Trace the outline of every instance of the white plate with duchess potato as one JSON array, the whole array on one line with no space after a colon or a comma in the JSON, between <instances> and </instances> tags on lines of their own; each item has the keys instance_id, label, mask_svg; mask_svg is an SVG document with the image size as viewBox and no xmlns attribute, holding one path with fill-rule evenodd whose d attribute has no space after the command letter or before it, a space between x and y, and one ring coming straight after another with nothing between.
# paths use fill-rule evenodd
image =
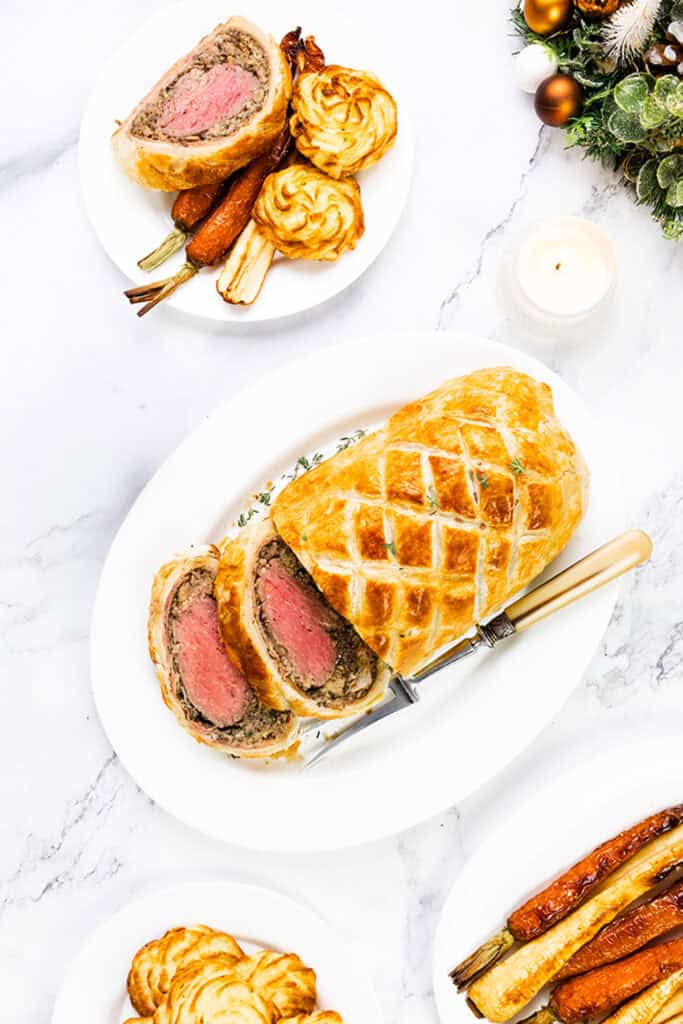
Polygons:
<instances>
[{"instance_id":1,"label":"white plate with duchess potato","mask_svg":"<svg viewBox=\"0 0 683 1024\"><path fill-rule=\"evenodd\" d=\"M613 450L603 431L574 392L542 363L512 348L472 336L445 332L397 332L327 349L269 375L216 411L168 458L134 504L113 543L101 576L92 622L91 660L94 694L101 722L124 766L153 800L189 825L228 842L251 848L308 851L354 846L408 828L465 797L503 769L552 719L579 681L609 622L617 592L615 585L601 589L491 652L482 652L423 683L420 703L373 726L330 753L329 758L308 771L291 759L262 763L231 757L200 744L187 734L164 704L147 645L147 623L152 581L160 566L178 552L221 539L263 488L290 472L300 457L334 451L341 438L382 423L393 411L453 378L481 368L508 365L551 385L558 415L585 457L592 479L587 512L565 549L546 571L549 575L570 564L622 531L624 524Z\"/></svg>"},{"instance_id":2,"label":"white plate with duchess potato","mask_svg":"<svg viewBox=\"0 0 683 1024\"><path fill-rule=\"evenodd\" d=\"M477 1018L467 1004L465 992L457 992L449 973L492 937L504 930L510 914L597 847L646 818L683 802L683 756L680 749L680 722L657 718L643 720L630 736L612 736L607 732L593 741L602 748L585 756L579 754L573 767L547 781L530 800L496 820L496 828L472 854L450 892L440 916L433 953L433 986L441 1024L472 1024ZM521 1021L547 1003L552 986L547 986L510 1020ZM654 841L668 843L679 826ZM655 937L657 942L667 941L681 929ZM481 991L474 985L472 995L481 999ZM614 876L608 875L602 884L606 889ZM587 894L583 907L596 892ZM516 945L508 955L525 945Z\"/></svg>"},{"instance_id":3,"label":"white plate with duchess potato","mask_svg":"<svg viewBox=\"0 0 683 1024\"><path fill-rule=\"evenodd\" d=\"M224 934L219 945L208 948L184 943L184 967L210 955L222 955L232 947L231 938L237 942L236 956L255 957L264 950L297 955L296 964L284 961L284 970L301 968L303 998L294 996L308 1014L310 1004L315 998L315 1011L335 1011L345 1024L380 1024L383 1018L372 986L358 965L350 948L318 914L283 894L252 885L217 880L182 884L152 893L124 907L95 930L73 960L62 983L53 1011L52 1024L121 1024L159 1004L162 985L150 991L144 980L151 975L148 961L139 963L136 982L127 991L127 979L136 951L171 930L201 925ZM259 994L269 996L269 991L248 983L256 990L255 1009L234 1018L261 1024ZM337 1017L320 1018L320 1024L338 1024ZM212 968L209 964L207 981L211 987ZM161 958L157 953L153 959L158 966Z\"/></svg>"},{"instance_id":4,"label":"white plate with duchess potato","mask_svg":"<svg viewBox=\"0 0 683 1024\"><path fill-rule=\"evenodd\" d=\"M336 6L303 0L289 7L273 0L255 0L247 6L227 6L217 0L191 0L164 8L141 26L106 63L93 91L83 119L80 138L80 168L82 189L88 216L103 247L128 280L140 286L173 273L185 262L182 249L156 270L145 274L136 262L156 247L172 228L170 210L176 193L146 189L129 179L115 162L110 136L165 71L219 24L239 14L279 41L289 31L301 25L304 35L314 35L329 63L373 72L397 101L399 130L392 146L377 163L358 173L366 229L352 250L343 252L335 262L287 258L277 253L259 296L252 305L230 305L216 291L216 281L224 260L201 271L163 302L168 306L196 316L229 323L257 322L287 316L316 306L341 292L367 269L387 243L399 219L408 194L412 170L413 145L409 111L397 69L399 65L383 41L376 42L360 23L350 20ZM141 307L131 306L131 316Z\"/></svg>"}]
</instances>

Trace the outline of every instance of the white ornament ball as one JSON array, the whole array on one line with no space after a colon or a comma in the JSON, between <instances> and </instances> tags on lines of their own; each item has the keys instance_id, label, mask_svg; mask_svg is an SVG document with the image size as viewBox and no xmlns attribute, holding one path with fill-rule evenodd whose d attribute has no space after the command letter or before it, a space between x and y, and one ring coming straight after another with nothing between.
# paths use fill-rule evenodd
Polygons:
<instances>
[{"instance_id":1,"label":"white ornament ball","mask_svg":"<svg viewBox=\"0 0 683 1024\"><path fill-rule=\"evenodd\" d=\"M514 74L516 83L520 89L528 93L535 93L539 85L547 78L556 73L558 65L556 57L550 48L541 43L534 43L529 45L517 54L514 60Z\"/></svg>"}]
</instances>

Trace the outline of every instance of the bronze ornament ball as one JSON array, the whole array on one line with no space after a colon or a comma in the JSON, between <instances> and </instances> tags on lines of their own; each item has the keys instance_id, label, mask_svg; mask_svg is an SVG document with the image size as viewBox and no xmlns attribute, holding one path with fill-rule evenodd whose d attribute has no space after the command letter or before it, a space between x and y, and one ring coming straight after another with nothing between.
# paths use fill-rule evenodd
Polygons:
<instances>
[{"instance_id":1,"label":"bronze ornament ball","mask_svg":"<svg viewBox=\"0 0 683 1024\"><path fill-rule=\"evenodd\" d=\"M540 35L547 35L562 28L568 20L572 11L572 0L524 0L523 10L524 18L529 28L534 32Z\"/></svg>"},{"instance_id":2,"label":"bronze ornament ball","mask_svg":"<svg viewBox=\"0 0 683 1024\"><path fill-rule=\"evenodd\" d=\"M549 77L542 82L537 89L534 102L536 113L542 122L553 127L564 127L571 118L578 116L583 106L583 90L577 81L569 75L559 73Z\"/></svg>"},{"instance_id":3,"label":"bronze ornament ball","mask_svg":"<svg viewBox=\"0 0 683 1024\"><path fill-rule=\"evenodd\" d=\"M589 17L598 18L602 18L612 15L619 7L622 0L574 0L574 4L581 13Z\"/></svg>"}]
</instances>

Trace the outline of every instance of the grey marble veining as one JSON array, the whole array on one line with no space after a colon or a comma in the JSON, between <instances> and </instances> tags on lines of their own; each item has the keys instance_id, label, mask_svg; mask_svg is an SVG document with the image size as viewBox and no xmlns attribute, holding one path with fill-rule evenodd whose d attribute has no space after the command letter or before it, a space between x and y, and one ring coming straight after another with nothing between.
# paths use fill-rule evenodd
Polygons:
<instances>
[{"instance_id":1,"label":"grey marble veining","mask_svg":"<svg viewBox=\"0 0 683 1024\"><path fill-rule=\"evenodd\" d=\"M141 19L164 5L162 0L126 0L108 9L78 0L68 6L5 4L0 52L4 94L23 98L7 109L0 152L0 220L3 236L0 318L3 358L0 532L0 721L3 771L0 775L0 962L3 1021L45 1024L65 966L92 928L130 898L161 884L197 877L231 877L271 884L319 908L351 939L374 979L391 1024L434 1024L430 958L434 930L447 890L501 812L529 797L539 779L566 769L599 744L607 748L634 734L673 730L681 719L683 531L683 404L680 397L683 356L680 304L683 247L668 244L608 173L564 149L561 134L539 127L527 98L511 85L506 3L423 3L421 22L434 28L427 48L386 0L370 5L351 0L345 8L392 45L408 72L418 145L414 185L402 223L377 264L348 292L303 317L235 334L161 310L139 322L121 298L124 282L101 250L85 218L79 195L76 141L81 112L100 64ZM90 690L87 644L91 607L102 562L120 521L151 474L185 434L225 399L269 370L320 347L382 329L434 328L471 330L520 347L543 359L583 395L599 419L623 472L627 519L651 531L656 551L651 564L624 583L607 635L566 706L530 748L477 795L401 836L344 854L278 858L232 849L194 834L153 805L119 765L96 718ZM602 224L617 246L620 276L615 304L603 329L572 346L520 337L495 300L498 260L525 224L551 213L583 214ZM35 72L27 81L21 56L26 40L32 40ZM397 350L397 359L419 358L419 352Z\"/></svg>"}]
</instances>

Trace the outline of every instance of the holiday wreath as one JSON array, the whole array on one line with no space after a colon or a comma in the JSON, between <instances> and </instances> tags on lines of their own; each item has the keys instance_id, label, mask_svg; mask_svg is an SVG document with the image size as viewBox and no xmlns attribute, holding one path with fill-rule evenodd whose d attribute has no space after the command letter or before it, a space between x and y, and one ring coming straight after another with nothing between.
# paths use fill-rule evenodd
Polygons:
<instances>
[{"instance_id":1,"label":"holiday wreath","mask_svg":"<svg viewBox=\"0 0 683 1024\"><path fill-rule=\"evenodd\" d=\"M526 0L512 11L512 23L528 45L517 57L520 85L535 93L535 110L545 123L565 128L568 146L583 148L588 156L621 172L637 203L648 207L668 239L683 237L683 0Z\"/></svg>"}]
</instances>

